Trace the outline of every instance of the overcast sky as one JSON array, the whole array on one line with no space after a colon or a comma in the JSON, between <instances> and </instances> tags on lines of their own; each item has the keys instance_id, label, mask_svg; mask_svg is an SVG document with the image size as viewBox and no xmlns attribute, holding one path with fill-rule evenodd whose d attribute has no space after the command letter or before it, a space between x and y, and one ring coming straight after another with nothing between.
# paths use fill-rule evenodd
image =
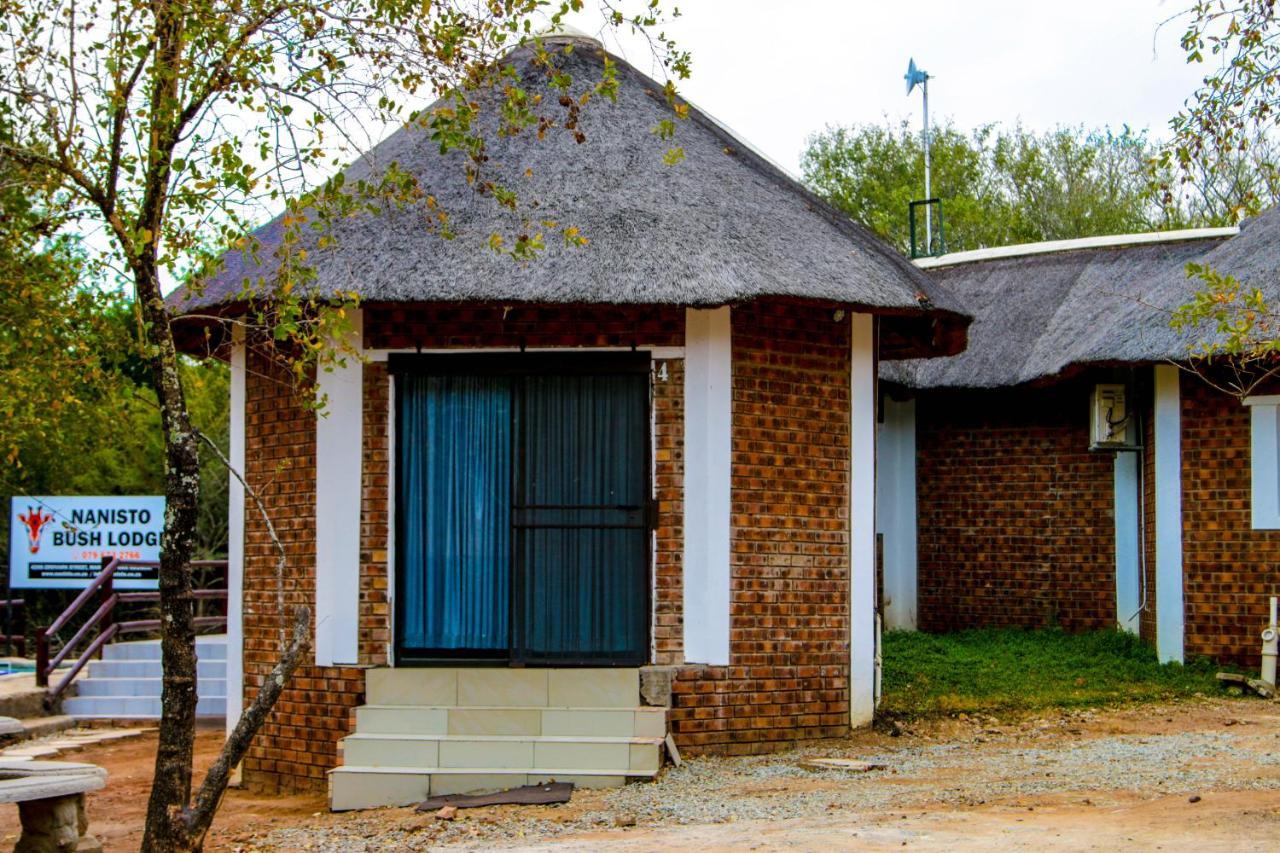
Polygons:
<instances>
[{"instance_id":1,"label":"overcast sky","mask_svg":"<svg viewBox=\"0 0 1280 853\"><path fill-rule=\"evenodd\" d=\"M1191 5L1187 0L833 0L676 0L683 14L669 30L693 55L693 77L682 85L683 94L782 165L796 172L806 136L826 125L908 119L917 127L920 120L920 92L907 98L903 78L909 57L933 76L930 85L931 116L953 118L961 129L989 122L1021 123L1036 130L1069 125L1145 128L1158 137L1204 74L1205 66L1187 66L1178 42L1184 28L1182 19L1160 28L1160 23ZM634 64L649 70L650 57L640 46L624 41L620 47ZM579 27L596 31L585 18Z\"/></svg>"}]
</instances>

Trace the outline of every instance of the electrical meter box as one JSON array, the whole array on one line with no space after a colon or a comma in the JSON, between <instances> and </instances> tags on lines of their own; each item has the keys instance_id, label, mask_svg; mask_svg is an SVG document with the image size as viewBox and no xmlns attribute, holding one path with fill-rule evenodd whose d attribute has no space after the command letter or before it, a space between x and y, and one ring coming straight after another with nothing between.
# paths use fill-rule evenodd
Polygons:
<instances>
[{"instance_id":1,"label":"electrical meter box","mask_svg":"<svg viewBox=\"0 0 1280 853\"><path fill-rule=\"evenodd\" d=\"M1122 384L1097 384L1094 389L1091 398L1090 429L1090 449L1117 449L1130 446L1127 438L1129 419L1126 396L1126 387Z\"/></svg>"}]
</instances>

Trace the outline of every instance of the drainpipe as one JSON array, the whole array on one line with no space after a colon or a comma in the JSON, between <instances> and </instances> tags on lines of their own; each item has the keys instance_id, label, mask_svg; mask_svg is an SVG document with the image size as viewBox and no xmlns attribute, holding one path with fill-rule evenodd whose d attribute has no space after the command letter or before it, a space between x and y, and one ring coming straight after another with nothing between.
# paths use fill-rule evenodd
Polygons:
<instances>
[{"instance_id":1,"label":"drainpipe","mask_svg":"<svg viewBox=\"0 0 1280 853\"><path fill-rule=\"evenodd\" d=\"M1270 619L1268 627L1262 632L1262 663L1261 676L1262 680L1272 685L1276 685L1277 667L1277 655L1280 650L1280 627L1277 623L1277 597L1273 595L1270 599Z\"/></svg>"}]
</instances>

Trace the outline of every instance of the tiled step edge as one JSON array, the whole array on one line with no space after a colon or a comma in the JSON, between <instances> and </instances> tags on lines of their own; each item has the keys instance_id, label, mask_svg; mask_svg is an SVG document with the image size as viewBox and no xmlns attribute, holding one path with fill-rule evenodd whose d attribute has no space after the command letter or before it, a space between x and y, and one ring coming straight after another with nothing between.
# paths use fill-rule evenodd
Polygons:
<instances>
[{"instance_id":1,"label":"tiled step edge","mask_svg":"<svg viewBox=\"0 0 1280 853\"><path fill-rule=\"evenodd\" d=\"M503 789L552 781L570 782L581 788L597 788L620 787L629 779L651 779L655 774L643 774L621 769L601 770L502 768L451 768L423 767L415 768L343 766L329 771L330 809L336 811L414 805L431 796Z\"/></svg>"}]
</instances>

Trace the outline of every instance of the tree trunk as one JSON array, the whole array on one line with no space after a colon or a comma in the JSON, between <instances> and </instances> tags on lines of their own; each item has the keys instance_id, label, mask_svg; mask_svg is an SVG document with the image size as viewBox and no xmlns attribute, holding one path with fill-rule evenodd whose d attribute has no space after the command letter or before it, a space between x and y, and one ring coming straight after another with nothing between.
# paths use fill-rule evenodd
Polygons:
<instances>
[{"instance_id":1,"label":"tree trunk","mask_svg":"<svg viewBox=\"0 0 1280 853\"><path fill-rule=\"evenodd\" d=\"M139 296L147 323L149 344L155 349L152 361L153 382L160 404L165 445L166 473L165 488L166 506L159 575L162 667L162 711L154 779L149 801L142 850L193 850L182 817L190 799L197 699L194 608L189 560L193 549L198 512L199 478L198 436L191 426L178 369L178 357L159 287L155 266L136 269Z\"/></svg>"}]
</instances>

